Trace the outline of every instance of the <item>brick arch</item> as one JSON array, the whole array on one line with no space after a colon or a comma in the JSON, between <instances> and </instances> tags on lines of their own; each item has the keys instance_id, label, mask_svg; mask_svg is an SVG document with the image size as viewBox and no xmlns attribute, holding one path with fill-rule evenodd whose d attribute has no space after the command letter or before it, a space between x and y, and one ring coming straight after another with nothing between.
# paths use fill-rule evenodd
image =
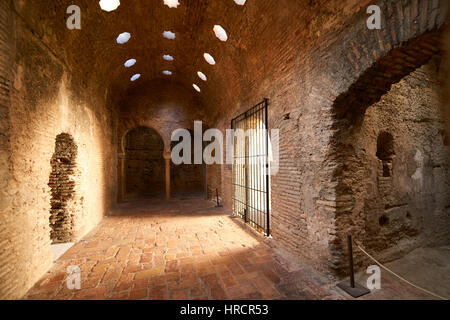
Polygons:
<instances>
[{"instance_id":1,"label":"brick arch","mask_svg":"<svg viewBox=\"0 0 450 320\"><path fill-rule=\"evenodd\" d=\"M125 147L126 141L125 141L127 136L131 131L140 127L145 127L153 131L160 137L163 142L165 151L170 150L170 136L168 140L167 137L161 133L158 129L151 125L146 124L139 124L131 123L127 125L119 135L120 139L119 140L119 152L122 154L126 153L125 152Z\"/></svg>"},{"instance_id":2,"label":"brick arch","mask_svg":"<svg viewBox=\"0 0 450 320\"><path fill-rule=\"evenodd\" d=\"M377 60L373 65L365 70L349 87L347 91L337 97L333 104L334 117L338 120L346 119L350 125L355 124L369 106L379 101L383 95L389 91L392 85L396 83L419 67L425 64L435 55L439 54L440 50L439 42L440 36L440 32L432 31L410 40L400 47L393 49L386 55Z\"/></svg>"},{"instance_id":3,"label":"brick arch","mask_svg":"<svg viewBox=\"0 0 450 320\"><path fill-rule=\"evenodd\" d=\"M354 23L343 37L352 37L356 38L341 39L348 49L341 56L340 65L334 65L338 77L333 79L335 96L331 103L332 126L333 133L330 140L330 146L328 157L333 164L333 169L331 180L335 195L334 214L334 227L336 236L331 238L329 244L329 250L331 257L329 268L339 273L345 272L347 266L346 247L344 231L349 232L358 237L362 231L357 221L349 221L349 213L354 203L353 195L343 180L344 173L348 168L347 160L352 158L355 151L353 146L345 143L346 139L352 131L360 125L363 119L367 108L377 102L390 90L393 85L415 70L428 62L431 58L440 53L440 40L442 27L446 19L447 5L446 1L409 0L411 1L385 1L373 2L382 8L383 22L382 30L368 30L365 23L367 16L363 11L358 18L359 22ZM339 70L345 70L346 74Z\"/></svg>"},{"instance_id":4,"label":"brick arch","mask_svg":"<svg viewBox=\"0 0 450 320\"><path fill-rule=\"evenodd\" d=\"M427 62L431 57L440 51L440 31L446 20L447 0L416 0L398 1L385 0L371 2L380 6L382 17L382 30L369 30L365 24L368 17L364 9L359 13L352 24L344 33L337 37L337 42L341 42L345 50L337 57L339 62L332 67L333 71L338 75L334 80L338 82L334 89L336 93L332 106L335 118L339 120L343 119L354 120L350 114L363 114L367 107L380 100L381 96L388 92L391 86L416 69Z\"/></svg>"}]
</instances>

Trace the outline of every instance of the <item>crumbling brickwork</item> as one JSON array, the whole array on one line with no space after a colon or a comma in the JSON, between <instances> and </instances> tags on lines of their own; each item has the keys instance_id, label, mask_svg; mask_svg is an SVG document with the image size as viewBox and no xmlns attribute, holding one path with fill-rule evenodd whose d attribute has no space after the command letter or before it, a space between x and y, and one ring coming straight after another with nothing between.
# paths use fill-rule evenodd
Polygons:
<instances>
[{"instance_id":1,"label":"crumbling brickwork","mask_svg":"<svg viewBox=\"0 0 450 320\"><path fill-rule=\"evenodd\" d=\"M436 246L448 244L448 230L450 226L449 212L450 204L450 149L445 143L445 127L441 107L441 77L438 72L441 60L437 57L392 86L389 92L378 102L367 109L360 124L351 128L345 142L348 151L340 177L341 187L346 186L345 196L348 200L348 205L340 210L341 217L336 226L343 233L350 232L371 252L384 261L395 259L420 246ZM359 263L364 257L358 252L356 256Z\"/></svg>"},{"instance_id":2,"label":"crumbling brickwork","mask_svg":"<svg viewBox=\"0 0 450 320\"><path fill-rule=\"evenodd\" d=\"M50 237L53 243L66 243L72 241L73 225L73 217L80 211L75 209L82 207L82 203L76 203L75 192L76 184L74 177L77 171L76 165L77 147L72 137L69 134L63 133L56 136L55 148L55 152L52 157L51 162L52 169L48 185L51 189L50 227L51 227Z\"/></svg>"}]
</instances>

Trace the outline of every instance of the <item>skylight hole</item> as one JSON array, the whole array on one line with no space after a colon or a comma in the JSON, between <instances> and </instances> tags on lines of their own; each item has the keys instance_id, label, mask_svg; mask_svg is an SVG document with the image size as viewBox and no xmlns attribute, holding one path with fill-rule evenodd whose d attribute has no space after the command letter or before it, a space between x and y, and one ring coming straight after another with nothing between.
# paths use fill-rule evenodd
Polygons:
<instances>
[{"instance_id":1,"label":"skylight hole","mask_svg":"<svg viewBox=\"0 0 450 320\"><path fill-rule=\"evenodd\" d=\"M167 55L163 55L163 59L167 61L173 61L174 59L174 57L170 55L166 54Z\"/></svg>"},{"instance_id":2,"label":"skylight hole","mask_svg":"<svg viewBox=\"0 0 450 320\"><path fill-rule=\"evenodd\" d=\"M133 66L134 64L135 66L136 60L137 59L131 59L127 60L124 64L124 66L128 68Z\"/></svg>"},{"instance_id":3,"label":"skylight hole","mask_svg":"<svg viewBox=\"0 0 450 320\"><path fill-rule=\"evenodd\" d=\"M131 82L135 81L141 77L141 75L139 74L134 74L130 79L130 81L133 81Z\"/></svg>"},{"instance_id":4,"label":"skylight hole","mask_svg":"<svg viewBox=\"0 0 450 320\"><path fill-rule=\"evenodd\" d=\"M213 29L213 30L215 34L218 39L224 42L228 40L228 37L226 32L224 28L223 27L219 25L215 25Z\"/></svg>"},{"instance_id":5,"label":"skylight hole","mask_svg":"<svg viewBox=\"0 0 450 320\"><path fill-rule=\"evenodd\" d=\"M169 76L172 75L172 72L168 70L164 70L162 73L165 75Z\"/></svg>"},{"instance_id":6,"label":"skylight hole","mask_svg":"<svg viewBox=\"0 0 450 320\"><path fill-rule=\"evenodd\" d=\"M200 88L195 84L193 84L194 89L198 92L201 92Z\"/></svg>"},{"instance_id":7,"label":"skylight hole","mask_svg":"<svg viewBox=\"0 0 450 320\"><path fill-rule=\"evenodd\" d=\"M99 3L100 6L102 10L109 12L116 10L119 6L120 4L120 0L100 0Z\"/></svg>"},{"instance_id":8,"label":"skylight hole","mask_svg":"<svg viewBox=\"0 0 450 320\"><path fill-rule=\"evenodd\" d=\"M246 0L234 0L234 2L238 5L244 5L246 2Z\"/></svg>"},{"instance_id":9,"label":"skylight hole","mask_svg":"<svg viewBox=\"0 0 450 320\"><path fill-rule=\"evenodd\" d=\"M213 57L208 53L204 53L204 57L208 64L209 63L211 65L215 65L216 63Z\"/></svg>"},{"instance_id":10,"label":"skylight hole","mask_svg":"<svg viewBox=\"0 0 450 320\"><path fill-rule=\"evenodd\" d=\"M127 32L124 32L122 33L117 37L116 42L119 44L123 44L129 41L131 37L131 34Z\"/></svg>"},{"instance_id":11,"label":"skylight hole","mask_svg":"<svg viewBox=\"0 0 450 320\"><path fill-rule=\"evenodd\" d=\"M207 78L205 74L199 71L197 73L200 79L204 80L202 81L207 81Z\"/></svg>"},{"instance_id":12,"label":"skylight hole","mask_svg":"<svg viewBox=\"0 0 450 320\"><path fill-rule=\"evenodd\" d=\"M178 0L164 0L164 4L168 6L170 8L177 8L178 4L179 6L180 4Z\"/></svg>"},{"instance_id":13,"label":"skylight hole","mask_svg":"<svg viewBox=\"0 0 450 320\"><path fill-rule=\"evenodd\" d=\"M174 40L176 37L175 33L170 31L164 31L163 33L163 37L170 40Z\"/></svg>"}]
</instances>

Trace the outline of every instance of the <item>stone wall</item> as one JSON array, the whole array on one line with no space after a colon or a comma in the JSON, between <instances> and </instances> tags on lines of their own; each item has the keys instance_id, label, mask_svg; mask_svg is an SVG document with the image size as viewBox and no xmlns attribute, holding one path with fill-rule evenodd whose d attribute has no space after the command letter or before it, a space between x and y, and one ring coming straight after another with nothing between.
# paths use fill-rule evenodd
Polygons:
<instances>
[{"instance_id":1,"label":"stone wall","mask_svg":"<svg viewBox=\"0 0 450 320\"><path fill-rule=\"evenodd\" d=\"M439 56L393 85L390 91L382 97L380 101L367 109L361 123L352 127L344 143L348 153L341 176L342 182L348 189L346 194L351 197L351 204L341 214L339 225L343 233L353 231L358 241L379 258L385 261L395 259L420 246L436 246L449 244L448 231L450 227L450 146L445 141L445 125L441 107L442 103L442 81L443 77L440 58ZM358 251L355 260L360 261L361 255Z\"/></svg>"},{"instance_id":2,"label":"stone wall","mask_svg":"<svg viewBox=\"0 0 450 320\"><path fill-rule=\"evenodd\" d=\"M0 242L2 246L0 264L0 298L20 298L52 264L50 228L51 200L51 189L48 184L52 169L52 157L55 152L55 138L62 133L70 134L77 146L76 164L80 174L73 189L79 200L73 218L72 240L78 240L95 226L109 210L115 197L115 176L113 170L116 160L112 154L115 136L112 114L105 101L105 92L68 66L61 51L56 53L49 49L51 35L38 33L32 28L40 23L28 21L21 12L26 8L23 2L2 1L0 5L1 41L0 66L2 83L1 90L1 121L2 161L8 161L0 168L2 184Z\"/></svg>"}]
</instances>

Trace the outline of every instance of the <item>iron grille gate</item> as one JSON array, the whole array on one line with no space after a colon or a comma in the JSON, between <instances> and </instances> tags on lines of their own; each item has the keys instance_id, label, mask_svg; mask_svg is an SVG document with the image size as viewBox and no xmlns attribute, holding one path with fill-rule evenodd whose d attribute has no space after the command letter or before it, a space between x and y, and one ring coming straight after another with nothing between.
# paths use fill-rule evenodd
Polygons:
<instances>
[{"instance_id":1,"label":"iron grille gate","mask_svg":"<svg viewBox=\"0 0 450 320\"><path fill-rule=\"evenodd\" d=\"M232 198L233 206L233 214L238 216L254 228L258 230L263 231L266 235L270 235L270 218L269 214L270 206L269 142L268 127L268 99L263 101L244 113L238 116L231 121L231 126L234 131L234 149L232 175L232 182L233 194Z\"/></svg>"}]
</instances>

